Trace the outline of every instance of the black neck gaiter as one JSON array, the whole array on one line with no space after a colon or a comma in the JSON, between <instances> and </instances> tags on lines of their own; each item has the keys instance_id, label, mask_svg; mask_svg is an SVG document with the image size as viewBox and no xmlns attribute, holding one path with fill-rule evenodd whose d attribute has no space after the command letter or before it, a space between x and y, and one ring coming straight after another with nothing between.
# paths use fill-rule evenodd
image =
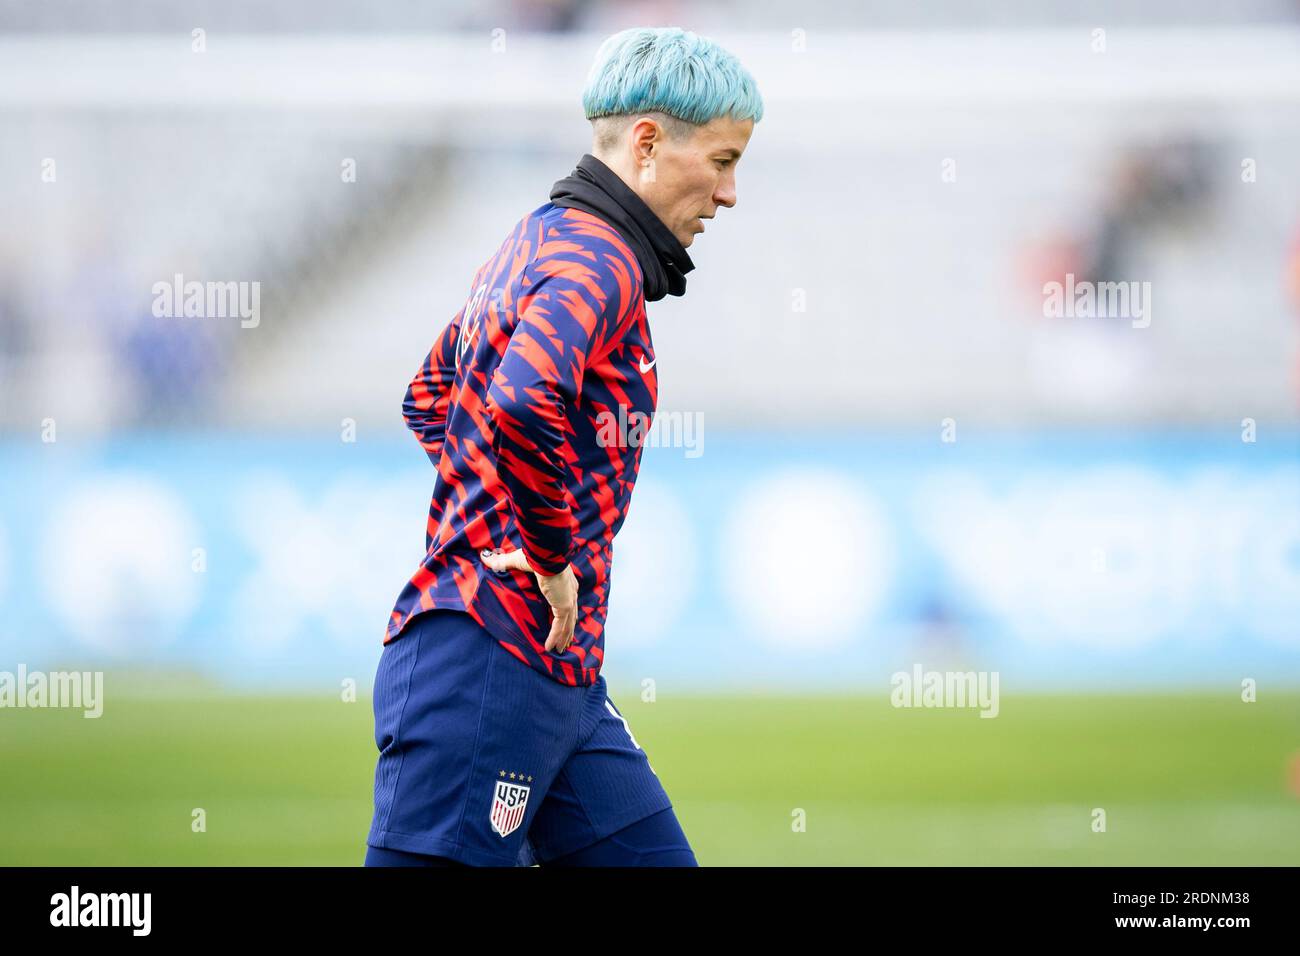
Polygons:
<instances>
[{"instance_id":1,"label":"black neck gaiter","mask_svg":"<svg viewBox=\"0 0 1300 956\"><path fill-rule=\"evenodd\" d=\"M616 228L636 255L644 277L645 299L655 301L667 295L682 296L686 286L685 274L695 268L686 250L662 221L622 179L602 162L590 154L584 154L571 175L554 183L549 199L557 206L577 208L597 216Z\"/></svg>"}]
</instances>

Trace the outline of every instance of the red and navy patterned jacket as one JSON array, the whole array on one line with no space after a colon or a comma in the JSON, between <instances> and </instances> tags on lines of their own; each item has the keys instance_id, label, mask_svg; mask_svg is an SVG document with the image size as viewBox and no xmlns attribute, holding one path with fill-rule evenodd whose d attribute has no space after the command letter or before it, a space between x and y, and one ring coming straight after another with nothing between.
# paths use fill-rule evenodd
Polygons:
<instances>
[{"instance_id":1,"label":"red and navy patterned jacket","mask_svg":"<svg viewBox=\"0 0 1300 956\"><path fill-rule=\"evenodd\" d=\"M592 213L547 203L522 218L494 255L476 273L466 304L439 336L408 389L403 409L405 420L437 468L426 532L426 556L397 599L383 643L398 639L412 618L432 608L465 610L515 657L565 685L591 685L600 672L615 536L625 520L638 471L643 441L657 406L657 383L641 268L635 255L614 227ZM543 649L553 616L532 572L494 572L480 561L481 549L522 550L532 568L553 575L571 563L579 584L578 617L573 643L559 654Z\"/></svg>"}]
</instances>

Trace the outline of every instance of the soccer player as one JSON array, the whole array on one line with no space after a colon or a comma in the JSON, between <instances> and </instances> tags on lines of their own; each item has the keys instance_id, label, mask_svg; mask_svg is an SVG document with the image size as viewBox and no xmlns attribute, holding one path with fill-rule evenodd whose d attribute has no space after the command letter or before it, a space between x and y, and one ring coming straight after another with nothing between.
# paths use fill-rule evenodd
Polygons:
<instances>
[{"instance_id":1,"label":"soccer player","mask_svg":"<svg viewBox=\"0 0 1300 956\"><path fill-rule=\"evenodd\" d=\"M403 416L437 470L426 532L427 555L398 597L390 619L374 686L375 737L379 752L366 865L697 865L663 787L601 677L614 538L625 519L641 459L641 440L610 428L610 422L649 421L657 406L657 368L644 301L683 294L693 264L686 250L719 208L736 204L735 168L763 111L754 79L729 52L691 32L666 28L628 30L607 39L598 51L582 98L594 141L571 175L554 184L549 201L525 215L472 279L465 304L437 338L406 393Z\"/></svg>"}]
</instances>

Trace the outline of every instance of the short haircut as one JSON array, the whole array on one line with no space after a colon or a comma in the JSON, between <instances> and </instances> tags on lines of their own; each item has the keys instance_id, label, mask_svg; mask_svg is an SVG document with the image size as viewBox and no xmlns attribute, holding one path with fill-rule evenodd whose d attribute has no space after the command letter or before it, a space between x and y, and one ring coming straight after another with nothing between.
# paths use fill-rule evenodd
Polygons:
<instances>
[{"instance_id":1,"label":"short haircut","mask_svg":"<svg viewBox=\"0 0 1300 956\"><path fill-rule=\"evenodd\" d=\"M710 40L679 28L633 28L613 35L602 43L589 73L582 98L586 119L593 120L603 117L658 113L698 127L717 117L729 116L737 120L752 119L756 124L763 116L763 103L754 79L734 56ZM669 135L681 132L670 128Z\"/></svg>"},{"instance_id":2,"label":"short haircut","mask_svg":"<svg viewBox=\"0 0 1300 956\"><path fill-rule=\"evenodd\" d=\"M655 120L669 139L678 143L688 141L699 127L660 111L649 111L643 113L596 117L591 119L596 147L602 151L611 150L635 119L641 116L647 116Z\"/></svg>"}]
</instances>

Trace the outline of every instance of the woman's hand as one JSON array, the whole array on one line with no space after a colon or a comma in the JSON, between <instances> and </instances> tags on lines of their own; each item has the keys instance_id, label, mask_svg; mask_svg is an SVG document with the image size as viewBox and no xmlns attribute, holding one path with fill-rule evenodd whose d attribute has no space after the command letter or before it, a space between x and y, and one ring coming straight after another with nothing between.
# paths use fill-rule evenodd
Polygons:
<instances>
[{"instance_id":1,"label":"woman's hand","mask_svg":"<svg viewBox=\"0 0 1300 956\"><path fill-rule=\"evenodd\" d=\"M553 618L550 631L545 644L545 650L563 653L572 641L576 630L578 586L577 578L569 564L556 575L546 575L536 572L528 563L521 549L503 553L485 550L480 555L484 563L494 571L511 570L523 570L534 574L542 594L550 606Z\"/></svg>"}]
</instances>

